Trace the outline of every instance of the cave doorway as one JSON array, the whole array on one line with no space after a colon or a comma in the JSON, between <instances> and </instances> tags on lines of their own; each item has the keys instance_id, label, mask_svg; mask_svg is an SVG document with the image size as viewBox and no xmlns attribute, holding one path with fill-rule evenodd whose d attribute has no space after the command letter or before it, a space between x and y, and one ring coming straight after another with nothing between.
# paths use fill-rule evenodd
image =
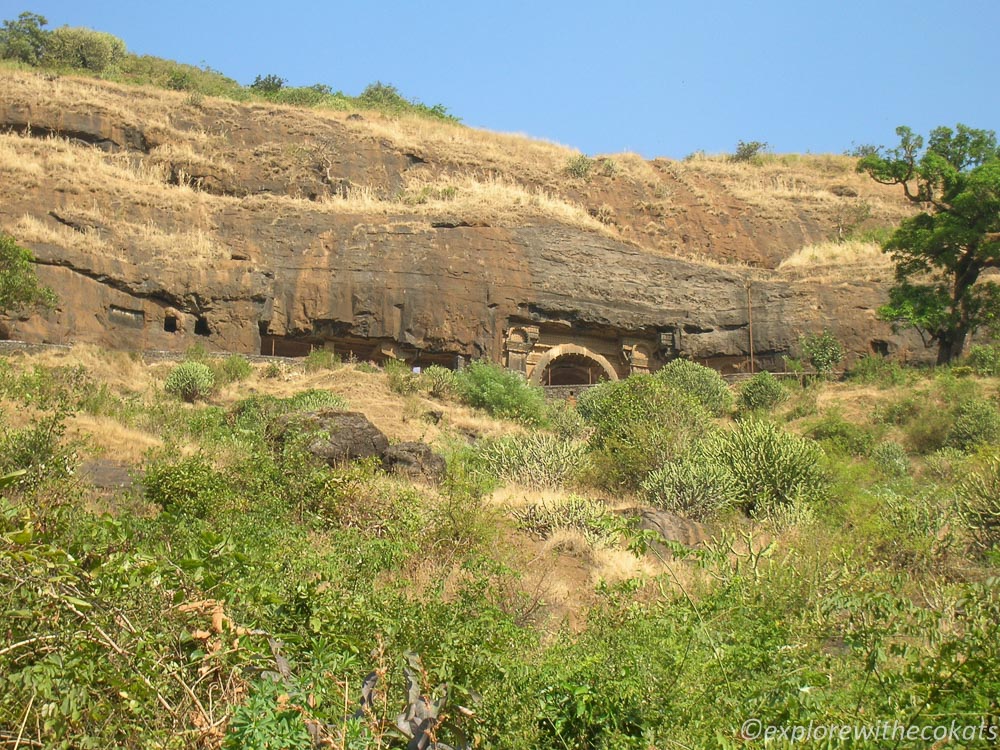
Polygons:
<instances>
[{"instance_id":1,"label":"cave doorway","mask_svg":"<svg viewBox=\"0 0 1000 750\"><path fill-rule=\"evenodd\" d=\"M584 355L576 354L567 354L552 360L545 369L542 375L542 384L552 386L575 385L588 385L608 379L607 375L603 370L598 362Z\"/></svg>"}]
</instances>

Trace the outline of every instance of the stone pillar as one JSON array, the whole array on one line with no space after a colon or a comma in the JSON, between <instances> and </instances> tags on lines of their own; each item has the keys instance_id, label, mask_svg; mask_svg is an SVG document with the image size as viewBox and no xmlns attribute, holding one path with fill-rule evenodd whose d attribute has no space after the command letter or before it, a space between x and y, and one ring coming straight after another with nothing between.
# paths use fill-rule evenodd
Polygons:
<instances>
[{"instance_id":1,"label":"stone pillar","mask_svg":"<svg viewBox=\"0 0 1000 750\"><path fill-rule=\"evenodd\" d=\"M504 346L506 359L506 366L511 370L527 375L527 359L539 337L538 326L517 326L507 329Z\"/></svg>"}]
</instances>

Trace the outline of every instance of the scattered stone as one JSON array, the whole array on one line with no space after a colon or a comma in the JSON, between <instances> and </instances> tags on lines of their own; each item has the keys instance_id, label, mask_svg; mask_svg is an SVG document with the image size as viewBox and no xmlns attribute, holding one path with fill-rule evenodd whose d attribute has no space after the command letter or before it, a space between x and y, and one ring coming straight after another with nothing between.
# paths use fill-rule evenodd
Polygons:
<instances>
[{"instance_id":1,"label":"scattered stone","mask_svg":"<svg viewBox=\"0 0 1000 750\"><path fill-rule=\"evenodd\" d=\"M422 479L437 483L443 478L446 468L446 463L443 457L435 453L427 444L419 442L403 442L389 447L383 455L383 460L387 467L396 473L412 479Z\"/></svg>"}]
</instances>

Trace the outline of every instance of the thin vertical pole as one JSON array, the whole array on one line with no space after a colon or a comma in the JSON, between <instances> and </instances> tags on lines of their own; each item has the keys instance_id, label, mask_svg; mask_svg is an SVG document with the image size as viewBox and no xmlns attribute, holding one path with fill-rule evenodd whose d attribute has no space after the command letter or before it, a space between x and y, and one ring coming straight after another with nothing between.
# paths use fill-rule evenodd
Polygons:
<instances>
[{"instance_id":1,"label":"thin vertical pole","mask_svg":"<svg viewBox=\"0 0 1000 750\"><path fill-rule=\"evenodd\" d=\"M752 283L749 277L745 283L747 298L748 322L749 344L750 370L751 375L755 372L754 347L753 326L751 291Z\"/></svg>"}]
</instances>

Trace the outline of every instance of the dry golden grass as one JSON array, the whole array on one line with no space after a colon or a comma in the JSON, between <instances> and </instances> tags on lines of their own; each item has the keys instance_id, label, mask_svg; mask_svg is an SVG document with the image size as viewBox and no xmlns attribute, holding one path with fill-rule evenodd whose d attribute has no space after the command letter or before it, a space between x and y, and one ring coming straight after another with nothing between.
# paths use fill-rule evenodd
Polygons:
<instances>
[{"instance_id":1,"label":"dry golden grass","mask_svg":"<svg viewBox=\"0 0 1000 750\"><path fill-rule=\"evenodd\" d=\"M841 243L829 242L806 246L780 263L776 272L785 277L801 281L824 282L848 280L861 281L887 281L892 278L894 267L891 258L882 252L879 243L849 240Z\"/></svg>"},{"instance_id":2,"label":"dry golden grass","mask_svg":"<svg viewBox=\"0 0 1000 750\"><path fill-rule=\"evenodd\" d=\"M891 224L912 213L912 208L900 199L898 189L873 183L867 176L856 172L857 158L830 154L820 155L766 155L757 162L733 162L725 155L698 155L674 164L674 171L682 176L711 177L728 193L766 212L781 208L810 206L835 211L865 203L873 221L883 224Z\"/></svg>"},{"instance_id":3,"label":"dry golden grass","mask_svg":"<svg viewBox=\"0 0 1000 750\"><path fill-rule=\"evenodd\" d=\"M67 434L72 438L82 440L89 451L96 455L131 464L140 464L149 450L163 447L162 439L149 433L124 426L113 418L77 413L67 419Z\"/></svg>"},{"instance_id":4,"label":"dry golden grass","mask_svg":"<svg viewBox=\"0 0 1000 750\"><path fill-rule=\"evenodd\" d=\"M426 180L418 177L410 180L403 201L414 203L411 207L416 214L428 216L451 212L466 219L492 226L516 226L533 217L543 217L593 232L617 238L620 233L591 216L583 207L544 189L527 187L508 178L490 174L483 176L468 173L454 176L443 176L433 180Z\"/></svg>"}]
</instances>

